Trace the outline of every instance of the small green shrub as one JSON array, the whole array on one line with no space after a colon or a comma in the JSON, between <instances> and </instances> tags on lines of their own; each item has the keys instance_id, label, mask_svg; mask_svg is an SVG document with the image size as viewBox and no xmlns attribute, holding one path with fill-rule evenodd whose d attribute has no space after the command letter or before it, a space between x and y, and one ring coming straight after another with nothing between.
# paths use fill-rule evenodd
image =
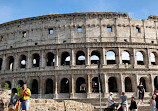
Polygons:
<instances>
[{"instance_id":1,"label":"small green shrub","mask_svg":"<svg viewBox=\"0 0 158 111\"><path fill-rule=\"evenodd\" d=\"M16 87L19 97L22 89L22 88L19 83L17 86L15 83L15 89Z\"/></svg>"},{"instance_id":2,"label":"small green shrub","mask_svg":"<svg viewBox=\"0 0 158 111\"><path fill-rule=\"evenodd\" d=\"M9 89L9 84L7 83L5 83L4 88L5 89L9 90L10 88Z\"/></svg>"}]
</instances>

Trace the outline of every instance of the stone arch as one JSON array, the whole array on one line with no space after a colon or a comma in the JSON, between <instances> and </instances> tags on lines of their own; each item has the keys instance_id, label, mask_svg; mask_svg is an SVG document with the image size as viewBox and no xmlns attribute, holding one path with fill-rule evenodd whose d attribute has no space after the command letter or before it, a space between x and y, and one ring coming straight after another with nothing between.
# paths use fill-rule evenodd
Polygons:
<instances>
[{"instance_id":1,"label":"stone arch","mask_svg":"<svg viewBox=\"0 0 158 111\"><path fill-rule=\"evenodd\" d=\"M154 79L154 85L155 89L157 89L158 91L158 77L157 75Z\"/></svg>"},{"instance_id":2,"label":"stone arch","mask_svg":"<svg viewBox=\"0 0 158 111\"><path fill-rule=\"evenodd\" d=\"M146 77L141 77L140 79L140 83L141 81L143 85L146 92L150 91L149 90L149 88L147 82L149 82Z\"/></svg>"},{"instance_id":3,"label":"stone arch","mask_svg":"<svg viewBox=\"0 0 158 111\"><path fill-rule=\"evenodd\" d=\"M33 54L32 59L32 63L33 67L39 67L40 65L40 55L38 53L34 53L36 54Z\"/></svg>"},{"instance_id":4,"label":"stone arch","mask_svg":"<svg viewBox=\"0 0 158 111\"><path fill-rule=\"evenodd\" d=\"M38 81L35 79L32 80L31 89L31 93L34 94L38 94Z\"/></svg>"},{"instance_id":5,"label":"stone arch","mask_svg":"<svg viewBox=\"0 0 158 111\"><path fill-rule=\"evenodd\" d=\"M45 94L53 94L53 89L54 91L53 86L53 80L49 78L46 80L45 86L46 84L45 89Z\"/></svg>"},{"instance_id":6,"label":"stone arch","mask_svg":"<svg viewBox=\"0 0 158 111\"><path fill-rule=\"evenodd\" d=\"M10 90L12 86L12 85L10 81L5 81L5 84L4 85L7 83L9 87Z\"/></svg>"},{"instance_id":7,"label":"stone arch","mask_svg":"<svg viewBox=\"0 0 158 111\"><path fill-rule=\"evenodd\" d=\"M110 50L106 52L106 57L107 65L112 64L116 64L116 55L114 51L112 50Z\"/></svg>"},{"instance_id":8,"label":"stone arch","mask_svg":"<svg viewBox=\"0 0 158 111\"><path fill-rule=\"evenodd\" d=\"M13 56L9 56L7 59L7 63L8 61L7 66L8 66L7 69L13 71L14 67L14 57Z\"/></svg>"},{"instance_id":9,"label":"stone arch","mask_svg":"<svg viewBox=\"0 0 158 111\"><path fill-rule=\"evenodd\" d=\"M131 64L130 59L131 59L130 54L128 51L124 50L123 52L122 50L122 63L125 64Z\"/></svg>"},{"instance_id":10,"label":"stone arch","mask_svg":"<svg viewBox=\"0 0 158 111\"><path fill-rule=\"evenodd\" d=\"M3 60L4 59L0 58L0 70L2 70L2 66Z\"/></svg>"},{"instance_id":11,"label":"stone arch","mask_svg":"<svg viewBox=\"0 0 158 111\"><path fill-rule=\"evenodd\" d=\"M21 55L20 58L19 65L20 63L19 67L20 65L20 68L26 68L26 56L25 55Z\"/></svg>"},{"instance_id":12,"label":"stone arch","mask_svg":"<svg viewBox=\"0 0 158 111\"><path fill-rule=\"evenodd\" d=\"M143 51L139 51L136 53L137 65L145 65L145 53Z\"/></svg>"},{"instance_id":13,"label":"stone arch","mask_svg":"<svg viewBox=\"0 0 158 111\"><path fill-rule=\"evenodd\" d=\"M132 92L132 83L130 77L126 77L125 80L125 92Z\"/></svg>"},{"instance_id":14,"label":"stone arch","mask_svg":"<svg viewBox=\"0 0 158 111\"><path fill-rule=\"evenodd\" d=\"M60 93L69 93L70 91L69 92L70 86L69 79L65 78L63 78L60 83Z\"/></svg>"},{"instance_id":15,"label":"stone arch","mask_svg":"<svg viewBox=\"0 0 158 111\"><path fill-rule=\"evenodd\" d=\"M99 92L99 86L98 77L94 77L92 80L92 92L97 93Z\"/></svg>"},{"instance_id":16,"label":"stone arch","mask_svg":"<svg viewBox=\"0 0 158 111\"><path fill-rule=\"evenodd\" d=\"M118 90L117 81L115 77L110 77L108 80L109 93L110 92L118 92Z\"/></svg>"},{"instance_id":17,"label":"stone arch","mask_svg":"<svg viewBox=\"0 0 158 111\"><path fill-rule=\"evenodd\" d=\"M77 77L76 84L76 93L86 93L86 82L84 78L83 77L79 77L78 79Z\"/></svg>"},{"instance_id":18,"label":"stone arch","mask_svg":"<svg viewBox=\"0 0 158 111\"><path fill-rule=\"evenodd\" d=\"M96 50L95 50L91 52L91 64L97 64L100 59L100 52Z\"/></svg>"},{"instance_id":19,"label":"stone arch","mask_svg":"<svg viewBox=\"0 0 158 111\"><path fill-rule=\"evenodd\" d=\"M156 52L152 52L151 51L150 56L151 65L158 65L158 54Z\"/></svg>"},{"instance_id":20,"label":"stone arch","mask_svg":"<svg viewBox=\"0 0 158 111\"><path fill-rule=\"evenodd\" d=\"M70 54L67 52L63 52L61 55L61 65L64 65L62 66L66 65L70 65Z\"/></svg>"},{"instance_id":21,"label":"stone arch","mask_svg":"<svg viewBox=\"0 0 158 111\"><path fill-rule=\"evenodd\" d=\"M24 81L23 80L19 80L18 82L18 86L19 85L22 87L24 83Z\"/></svg>"},{"instance_id":22,"label":"stone arch","mask_svg":"<svg viewBox=\"0 0 158 111\"><path fill-rule=\"evenodd\" d=\"M48 52L46 56L46 65L49 66L54 66L55 64L55 56L52 52Z\"/></svg>"},{"instance_id":23,"label":"stone arch","mask_svg":"<svg viewBox=\"0 0 158 111\"><path fill-rule=\"evenodd\" d=\"M78 51L76 54L76 65L85 65L85 53L82 51Z\"/></svg>"}]
</instances>

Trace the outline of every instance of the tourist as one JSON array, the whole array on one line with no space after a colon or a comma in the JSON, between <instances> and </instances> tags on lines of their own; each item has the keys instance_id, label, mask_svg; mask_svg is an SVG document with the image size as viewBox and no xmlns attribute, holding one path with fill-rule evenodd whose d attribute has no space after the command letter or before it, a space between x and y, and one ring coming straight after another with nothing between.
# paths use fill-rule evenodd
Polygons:
<instances>
[{"instance_id":1,"label":"tourist","mask_svg":"<svg viewBox=\"0 0 158 111\"><path fill-rule=\"evenodd\" d=\"M157 90L155 88L154 92L153 96L154 94L155 96L156 107L157 111L158 111L158 97Z\"/></svg>"},{"instance_id":2,"label":"tourist","mask_svg":"<svg viewBox=\"0 0 158 111\"><path fill-rule=\"evenodd\" d=\"M115 102L112 98L113 93L111 91L108 98L108 107L111 108L115 109L119 109L120 106L117 102L116 104Z\"/></svg>"},{"instance_id":3,"label":"tourist","mask_svg":"<svg viewBox=\"0 0 158 111\"><path fill-rule=\"evenodd\" d=\"M122 96L120 96L120 97L122 101L121 105L123 110L124 111L128 111L128 106L127 97L124 92L122 92Z\"/></svg>"},{"instance_id":4,"label":"tourist","mask_svg":"<svg viewBox=\"0 0 158 111\"><path fill-rule=\"evenodd\" d=\"M139 100L137 104L139 104L140 100L142 100L142 104L145 104L143 102L145 90L143 84L142 86L142 82L139 82L141 83L137 86L139 94Z\"/></svg>"},{"instance_id":5,"label":"tourist","mask_svg":"<svg viewBox=\"0 0 158 111\"><path fill-rule=\"evenodd\" d=\"M28 89L26 84L23 84L22 90L20 94L20 99L19 99L21 103L21 111L23 110L28 111L29 109L29 99L31 95L31 93L30 89Z\"/></svg>"},{"instance_id":6,"label":"tourist","mask_svg":"<svg viewBox=\"0 0 158 111\"><path fill-rule=\"evenodd\" d=\"M150 103L151 111L156 111L156 100L155 102L156 95L154 93L150 101Z\"/></svg>"},{"instance_id":7,"label":"tourist","mask_svg":"<svg viewBox=\"0 0 158 111\"><path fill-rule=\"evenodd\" d=\"M8 107L9 111L13 111L17 108L16 105L17 102L19 97L17 91L17 90L18 89L14 88L10 91L13 91L11 93L11 97Z\"/></svg>"},{"instance_id":8,"label":"tourist","mask_svg":"<svg viewBox=\"0 0 158 111\"><path fill-rule=\"evenodd\" d=\"M135 101L135 98L133 96L131 102L129 109L132 111L137 111L137 105Z\"/></svg>"}]
</instances>

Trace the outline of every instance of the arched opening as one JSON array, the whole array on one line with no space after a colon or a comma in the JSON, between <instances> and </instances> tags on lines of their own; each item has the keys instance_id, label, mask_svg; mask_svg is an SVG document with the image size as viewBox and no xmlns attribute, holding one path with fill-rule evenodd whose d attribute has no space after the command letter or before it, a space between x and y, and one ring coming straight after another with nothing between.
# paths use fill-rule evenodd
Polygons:
<instances>
[{"instance_id":1,"label":"arched opening","mask_svg":"<svg viewBox=\"0 0 158 111\"><path fill-rule=\"evenodd\" d=\"M150 53L151 66L152 65L157 65L158 63L158 54L155 52L154 52Z\"/></svg>"},{"instance_id":2,"label":"arched opening","mask_svg":"<svg viewBox=\"0 0 158 111\"><path fill-rule=\"evenodd\" d=\"M14 57L13 56L9 56L8 59L8 70L13 71L14 65Z\"/></svg>"},{"instance_id":3,"label":"arched opening","mask_svg":"<svg viewBox=\"0 0 158 111\"><path fill-rule=\"evenodd\" d=\"M33 56L32 63L33 67L39 67L40 61L40 55L36 53L37 54L33 54Z\"/></svg>"},{"instance_id":4,"label":"arched opening","mask_svg":"<svg viewBox=\"0 0 158 111\"><path fill-rule=\"evenodd\" d=\"M35 79L33 79L31 87L32 91L31 89L32 94L38 94L38 81Z\"/></svg>"},{"instance_id":5,"label":"arched opening","mask_svg":"<svg viewBox=\"0 0 158 111\"><path fill-rule=\"evenodd\" d=\"M20 58L20 68L26 68L26 56L25 55L21 55Z\"/></svg>"},{"instance_id":6,"label":"arched opening","mask_svg":"<svg viewBox=\"0 0 158 111\"><path fill-rule=\"evenodd\" d=\"M132 83L130 78L128 77L126 77L125 80L125 92L132 92Z\"/></svg>"},{"instance_id":7,"label":"arched opening","mask_svg":"<svg viewBox=\"0 0 158 111\"><path fill-rule=\"evenodd\" d=\"M117 82L115 77L110 77L108 80L109 92L118 92L117 86Z\"/></svg>"},{"instance_id":8,"label":"arched opening","mask_svg":"<svg viewBox=\"0 0 158 111\"><path fill-rule=\"evenodd\" d=\"M154 83L155 89L157 89L158 91L158 77L157 75L154 79Z\"/></svg>"},{"instance_id":9,"label":"arched opening","mask_svg":"<svg viewBox=\"0 0 158 111\"><path fill-rule=\"evenodd\" d=\"M98 62L100 59L100 53L97 51L92 51L91 56L91 64L98 64Z\"/></svg>"},{"instance_id":10,"label":"arched opening","mask_svg":"<svg viewBox=\"0 0 158 111\"><path fill-rule=\"evenodd\" d=\"M2 64L3 60L4 59L0 58L0 70L2 70Z\"/></svg>"},{"instance_id":11,"label":"arched opening","mask_svg":"<svg viewBox=\"0 0 158 111\"><path fill-rule=\"evenodd\" d=\"M76 65L85 65L85 55L83 51L78 51L76 54Z\"/></svg>"},{"instance_id":12,"label":"arched opening","mask_svg":"<svg viewBox=\"0 0 158 111\"><path fill-rule=\"evenodd\" d=\"M144 65L144 57L142 52L138 52L136 53L137 61L137 65Z\"/></svg>"},{"instance_id":13,"label":"arched opening","mask_svg":"<svg viewBox=\"0 0 158 111\"><path fill-rule=\"evenodd\" d=\"M47 63L47 66L54 66L55 62L55 56L52 52L48 52L47 55L46 63L47 61L46 65Z\"/></svg>"},{"instance_id":14,"label":"arched opening","mask_svg":"<svg viewBox=\"0 0 158 111\"><path fill-rule=\"evenodd\" d=\"M63 52L61 56L61 65L64 65L62 66L66 65L70 65L70 56L68 52Z\"/></svg>"},{"instance_id":15,"label":"arched opening","mask_svg":"<svg viewBox=\"0 0 158 111\"><path fill-rule=\"evenodd\" d=\"M108 51L106 54L107 65L114 64L116 64L115 52L113 51Z\"/></svg>"},{"instance_id":16,"label":"arched opening","mask_svg":"<svg viewBox=\"0 0 158 111\"><path fill-rule=\"evenodd\" d=\"M144 87L145 91L147 91L146 84L146 82L144 78L142 76L140 79L140 82L142 82L142 84Z\"/></svg>"},{"instance_id":17,"label":"arched opening","mask_svg":"<svg viewBox=\"0 0 158 111\"><path fill-rule=\"evenodd\" d=\"M4 85L7 83L9 88L10 90L11 88L11 82L10 81L6 81Z\"/></svg>"},{"instance_id":18,"label":"arched opening","mask_svg":"<svg viewBox=\"0 0 158 111\"><path fill-rule=\"evenodd\" d=\"M63 78L60 83L60 93L69 93L69 80L67 78Z\"/></svg>"},{"instance_id":19,"label":"arched opening","mask_svg":"<svg viewBox=\"0 0 158 111\"><path fill-rule=\"evenodd\" d=\"M125 51L123 51L122 54L122 63L125 64L130 64L130 56L129 52Z\"/></svg>"},{"instance_id":20,"label":"arched opening","mask_svg":"<svg viewBox=\"0 0 158 111\"><path fill-rule=\"evenodd\" d=\"M46 82L46 87L45 94L53 94L53 80L51 79L47 79Z\"/></svg>"},{"instance_id":21,"label":"arched opening","mask_svg":"<svg viewBox=\"0 0 158 111\"><path fill-rule=\"evenodd\" d=\"M92 80L92 92L97 93L99 92L99 86L98 77L94 77Z\"/></svg>"},{"instance_id":22,"label":"arched opening","mask_svg":"<svg viewBox=\"0 0 158 111\"><path fill-rule=\"evenodd\" d=\"M19 80L18 82L18 86L19 84L21 88L22 87L24 83L23 80Z\"/></svg>"},{"instance_id":23,"label":"arched opening","mask_svg":"<svg viewBox=\"0 0 158 111\"><path fill-rule=\"evenodd\" d=\"M86 86L85 79L81 77L79 77L76 81L76 93L86 93Z\"/></svg>"}]
</instances>

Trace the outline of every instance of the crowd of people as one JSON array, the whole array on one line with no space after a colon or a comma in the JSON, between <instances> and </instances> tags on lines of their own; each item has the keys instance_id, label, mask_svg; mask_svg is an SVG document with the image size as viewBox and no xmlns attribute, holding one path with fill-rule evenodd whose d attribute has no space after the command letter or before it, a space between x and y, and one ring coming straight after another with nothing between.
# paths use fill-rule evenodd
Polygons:
<instances>
[{"instance_id":1,"label":"crowd of people","mask_svg":"<svg viewBox=\"0 0 158 111\"><path fill-rule=\"evenodd\" d=\"M115 102L112 97L113 93L111 91L110 93L107 102L108 100L108 107L116 110L122 109L120 110L125 111L131 110L132 111L137 111L138 107L140 104L145 104L143 103L144 97L145 89L141 81L140 83L137 87L139 95L139 99L137 103L136 102L134 97L131 98L130 106L128 106L127 95L126 97L125 92L122 92L122 95L120 96L121 102L121 104ZM158 111L158 96L157 92L158 93L156 89L155 88L154 93L151 98L150 103L150 107L151 111Z\"/></svg>"},{"instance_id":2,"label":"crowd of people","mask_svg":"<svg viewBox=\"0 0 158 111\"><path fill-rule=\"evenodd\" d=\"M20 95L21 96L19 96L16 88L13 88L12 90L11 97L8 107L9 111L21 111L26 110L24 111L29 111L29 99L31 95L31 92L29 88L28 89L26 84L23 84L22 89Z\"/></svg>"}]
</instances>

